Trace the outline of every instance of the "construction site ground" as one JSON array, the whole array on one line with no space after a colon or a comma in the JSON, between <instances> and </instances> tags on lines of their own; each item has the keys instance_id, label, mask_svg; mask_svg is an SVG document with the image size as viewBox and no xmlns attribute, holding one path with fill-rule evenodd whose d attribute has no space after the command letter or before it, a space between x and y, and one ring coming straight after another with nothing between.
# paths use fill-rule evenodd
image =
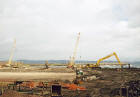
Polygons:
<instances>
[{"instance_id":1,"label":"construction site ground","mask_svg":"<svg viewBox=\"0 0 140 97\"><path fill-rule=\"evenodd\" d=\"M123 86L126 82L137 80L140 80L140 69L135 68L127 69L119 70L121 69L113 69L106 68L102 69L83 69L84 73L84 75L83 75L85 79L84 80L80 82L79 86L84 87L87 89L85 90L73 90L62 88L62 91L63 97L120 97L119 95L115 95L115 92L112 91L116 91L114 90L118 89ZM11 90L7 89L4 93L4 94L0 96L1 97L48 97L49 94L42 96L41 94L39 95L35 95L38 93L30 94L27 91L26 93L20 92L13 90ZM66 72L68 70L68 72L72 72L73 71L69 71L67 68L63 69L58 68L56 69L51 69L53 70L57 73L56 71L58 70L58 72ZM48 93L50 92L50 87L45 91ZM12 96L10 95L14 93L15 95L17 94L18 96ZM52 70L48 70L48 73L50 71ZM47 70L45 70L46 71L47 73ZM111 96L114 95L116 96ZM66 83L68 83L67 81Z\"/></svg>"}]
</instances>

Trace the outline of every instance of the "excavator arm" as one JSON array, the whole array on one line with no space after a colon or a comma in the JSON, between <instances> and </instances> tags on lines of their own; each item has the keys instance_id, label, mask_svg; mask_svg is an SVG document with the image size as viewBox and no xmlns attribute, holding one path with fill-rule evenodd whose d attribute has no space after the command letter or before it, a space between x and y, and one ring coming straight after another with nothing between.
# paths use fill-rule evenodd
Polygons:
<instances>
[{"instance_id":1,"label":"excavator arm","mask_svg":"<svg viewBox=\"0 0 140 97\"><path fill-rule=\"evenodd\" d=\"M122 68L122 65L119 58L115 52L113 52L113 53L105 57L101 58L97 61L96 66L99 66L101 61L102 61L113 56L115 56L115 57Z\"/></svg>"},{"instance_id":2,"label":"excavator arm","mask_svg":"<svg viewBox=\"0 0 140 97\"><path fill-rule=\"evenodd\" d=\"M114 55L115 54L111 54L107 56L99 59L96 64L99 65L101 61L102 61Z\"/></svg>"}]
</instances>

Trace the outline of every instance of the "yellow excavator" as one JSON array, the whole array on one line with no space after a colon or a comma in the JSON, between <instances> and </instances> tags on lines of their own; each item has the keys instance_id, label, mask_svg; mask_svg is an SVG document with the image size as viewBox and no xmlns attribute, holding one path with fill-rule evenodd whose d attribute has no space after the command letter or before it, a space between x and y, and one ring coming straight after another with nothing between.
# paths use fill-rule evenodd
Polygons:
<instances>
[{"instance_id":1,"label":"yellow excavator","mask_svg":"<svg viewBox=\"0 0 140 97\"><path fill-rule=\"evenodd\" d=\"M113 54L109 54L109 55L99 59L96 64L86 64L86 67L91 68L100 68L100 62L104 60L113 56L115 56L115 58L116 58L118 62L122 69L122 65L119 58L115 52L111 53Z\"/></svg>"}]
</instances>

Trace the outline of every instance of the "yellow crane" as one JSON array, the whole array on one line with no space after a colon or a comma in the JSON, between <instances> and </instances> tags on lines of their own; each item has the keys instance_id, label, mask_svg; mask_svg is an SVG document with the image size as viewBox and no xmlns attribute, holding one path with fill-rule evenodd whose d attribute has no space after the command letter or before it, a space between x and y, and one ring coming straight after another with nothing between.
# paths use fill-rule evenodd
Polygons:
<instances>
[{"instance_id":1,"label":"yellow crane","mask_svg":"<svg viewBox=\"0 0 140 97\"><path fill-rule=\"evenodd\" d=\"M74 65L75 63L75 59L76 55L79 42L80 37L80 33L79 31L78 35L75 46L74 50L73 55L70 59L69 67L70 65L70 67Z\"/></svg>"},{"instance_id":2,"label":"yellow crane","mask_svg":"<svg viewBox=\"0 0 140 97\"><path fill-rule=\"evenodd\" d=\"M104 60L113 56L115 56L115 58L116 58L118 62L122 69L122 65L119 58L115 52L111 53L113 54L109 54L109 55L99 59L96 64L87 64L86 68L87 67L92 67L92 68L96 67L100 67L100 62Z\"/></svg>"},{"instance_id":3,"label":"yellow crane","mask_svg":"<svg viewBox=\"0 0 140 97\"><path fill-rule=\"evenodd\" d=\"M5 65L7 66L11 66L12 62L13 55L16 47L16 40L15 38L14 42L11 52L8 62L9 63Z\"/></svg>"}]
</instances>

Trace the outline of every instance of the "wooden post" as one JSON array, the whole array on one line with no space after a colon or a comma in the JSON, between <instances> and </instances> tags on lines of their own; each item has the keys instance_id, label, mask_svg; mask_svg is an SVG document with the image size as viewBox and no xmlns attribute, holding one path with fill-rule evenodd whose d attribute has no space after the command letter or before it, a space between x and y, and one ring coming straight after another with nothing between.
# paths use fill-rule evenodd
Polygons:
<instances>
[{"instance_id":1,"label":"wooden post","mask_svg":"<svg viewBox=\"0 0 140 97\"><path fill-rule=\"evenodd\" d=\"M128 88L130 87L127 87L127 97L129 97L128 92Z\"/></svg>"},{"instance_id":2,"label":"wooden post","mask_svg":"<svg viewBox=\"0 0 140 97\"><path fill-rule=\"evenodd\" d=\"M21 89L21 87L19 83L19 92Z\"/></svg>"},{"instance_id":3,"label":"wooden post","mask_svg":"<svg viewBox=\"0 0 140 97\"><path fill-rule=\"evenodd\" d=\"M120 97L122 97L122 86L120 89Z\"/></svg>"},{"instance_id":4,"label":"wooden post","mask_svg":"<svg viewBox=\"0 0 140 97\"><path fill-rule=\"evenodd\" d=\"M131 68L129 63L128 66L129 70Z\"/></svg>"}]
</instances>

